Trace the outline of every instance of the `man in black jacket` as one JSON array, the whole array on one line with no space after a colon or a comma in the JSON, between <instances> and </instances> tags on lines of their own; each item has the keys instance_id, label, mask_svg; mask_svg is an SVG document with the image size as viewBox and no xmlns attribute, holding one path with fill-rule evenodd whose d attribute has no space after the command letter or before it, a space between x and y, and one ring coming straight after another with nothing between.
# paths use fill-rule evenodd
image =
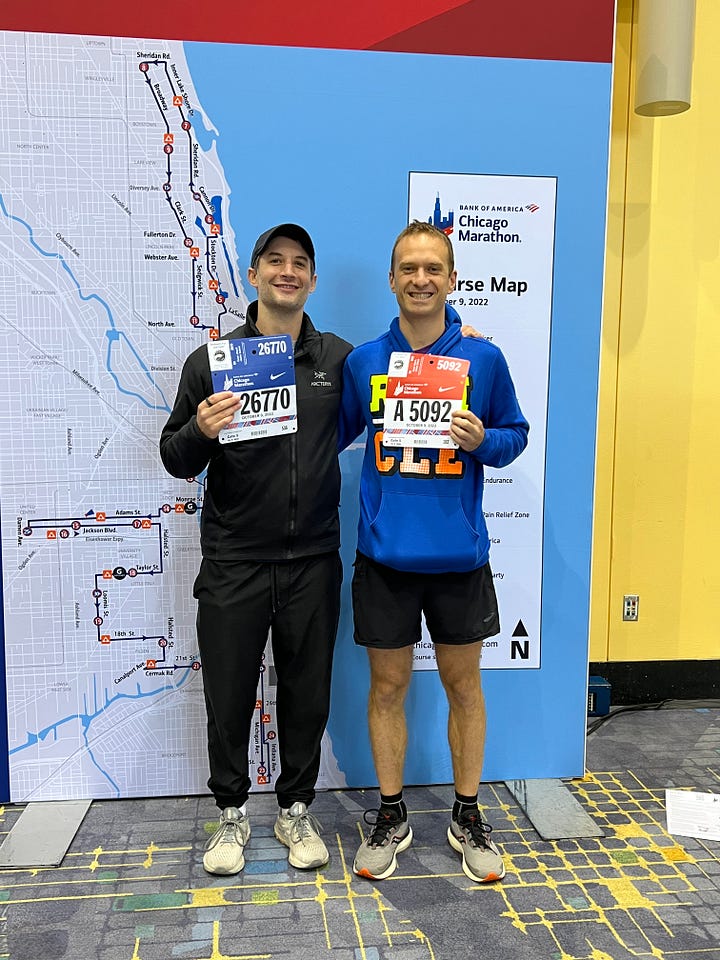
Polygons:
<instances>
[{"instance_id":1,"label":"man in black jacket","mask_svg":"<svg viewBox=\"0 0 720 960\"><path fill-rule=\"evenodd\" d=\"M320 765L320 746L329 711L331 665L338 620L342 570L338 551L340 476L337 454L337 424L343 363L352 346L332 334L317 332L303 308L316 283L314 246L308 232L296 224L282 224L261 234L253 250L247 279L257 290L259 299L248 306L246 323L229 333L226 339L289 334L294 343L298 425L297 433L220 444L218 432L232 422L238 406L237 395L213 390L206 345L194 350L184 365L175 403L160 440L161 457L168 472L183 479L208 470L201 525L202 564L193 589L198 603L197 628L208 719L209 786L221 811L220 826L208 842L202 864L209 873L227 875L242 871L250 827L246 806L251 783L248 773L248 748L265 643L271 628L277 683L276 711L281 772L275 785L279 806L274 835L288 848L290 865L313 869L330 859L316 820L309 812Z\"/></svg>"}]
</instances>

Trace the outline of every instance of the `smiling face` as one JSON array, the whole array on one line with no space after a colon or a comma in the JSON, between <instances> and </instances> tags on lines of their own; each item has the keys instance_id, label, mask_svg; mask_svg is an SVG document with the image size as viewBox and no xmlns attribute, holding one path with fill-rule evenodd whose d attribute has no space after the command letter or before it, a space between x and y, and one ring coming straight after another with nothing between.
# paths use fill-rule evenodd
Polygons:
<instances>
[{"instance_id":1,"label":"smiling face","mask_svg":"<svg viewBox=\"0 0 720 960\"><path fill-rule=\"evenodd\" d=\"M445 298L455 289L456 271L451 270L446 247L442 238L426 233L417 233L404 236L397 244L389 277L391 288L395 295L398 303L401 319L411 323L415 321L430 321L444 318Z\"/></svg>"},{"instance_id":2,"label":"smiling face","mask_svg":"<svg viewBox=\"0 0 720 960\"><path fill-rule=\"evenodd\" d=\"M316 276L313 272L313 266L308 255L299 243L291 239L280 236L271 241L258 259L255 267L248 268L248 281L257 289L259 302L265 308L271 310L287 310L295 312L303 309L309 295L314 291L316 284Z\"/></svg>"}]
</instances>

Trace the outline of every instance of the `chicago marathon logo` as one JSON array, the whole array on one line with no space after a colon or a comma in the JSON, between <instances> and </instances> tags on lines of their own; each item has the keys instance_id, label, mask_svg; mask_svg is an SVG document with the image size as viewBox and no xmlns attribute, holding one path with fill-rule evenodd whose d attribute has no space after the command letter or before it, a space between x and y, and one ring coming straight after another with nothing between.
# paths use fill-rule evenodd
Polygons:
<instances>
[{"instance_id":1,"label":"chicago marathon logo","mask_svg":"<svg viewBox=\"0 0 720 960\"><path fill-rule=\"evenodd\" d=\"M432 216L428 218L428 222L449 236L453 233L454 225L454 210L449 210L447 216L443 216L441 208L440 197L438 192Z\"/></svg>"}]
</instances>

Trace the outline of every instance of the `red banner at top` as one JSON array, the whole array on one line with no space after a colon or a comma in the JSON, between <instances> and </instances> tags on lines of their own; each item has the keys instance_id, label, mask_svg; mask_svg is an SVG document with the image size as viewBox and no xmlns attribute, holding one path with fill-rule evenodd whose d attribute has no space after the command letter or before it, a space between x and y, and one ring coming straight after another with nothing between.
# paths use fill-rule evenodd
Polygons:
<instances>
[{"instance_id":1,"label":"red banner at top","mask_svg":"<svg viewBox=\"0 0 720 960\"><path fill-rule=\"evenodd\" d=\"M117 5L78 0L60 3L55 0L36 0L31 4L7 4L0 14L0 29L36 32L227 42L297 47L361 49L416 53L575 61L611 62L615 0L472 0L461 4L454 0L366 0L353 6L332 0L317 0L311 5L282 0L270 4L256 0L207 8L192 0L177 0L172 4L149 4L144 0L125 0Z\"/></svg>"}]
</instances>

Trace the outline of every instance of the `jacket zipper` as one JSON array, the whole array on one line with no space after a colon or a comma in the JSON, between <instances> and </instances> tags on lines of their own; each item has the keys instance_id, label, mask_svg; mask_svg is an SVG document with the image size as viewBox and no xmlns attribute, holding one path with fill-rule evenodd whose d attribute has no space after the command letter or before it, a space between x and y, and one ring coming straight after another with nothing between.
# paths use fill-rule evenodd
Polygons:
<instances>
[{"instance_id":1,"label":"jacket zipper","mask_svg":"<svg viewBox=\"0 0 720 960\"><path fill-rule=\"evenodd\" d=\"M297 433L293 433L289 438L290 442L290 509L288 543L288 558L292 557L296 533L297 513Z\"/></svg>"},{"instance_id":2,"label":"jacket zipper","mask_svg":"<svg viewBox=\"0 0 720 960\"><path fill-rule=\"evenodd\" d=\"M297 490L298 473L297 460L297 432L290 435L290 509L287 550L288 560L294 556L294 552L297 528L298 497ZM298 360L301 364L307 352L303 345L298 348L296 343L294 362L297 382Z\"/></svg>"}]
</instances>

